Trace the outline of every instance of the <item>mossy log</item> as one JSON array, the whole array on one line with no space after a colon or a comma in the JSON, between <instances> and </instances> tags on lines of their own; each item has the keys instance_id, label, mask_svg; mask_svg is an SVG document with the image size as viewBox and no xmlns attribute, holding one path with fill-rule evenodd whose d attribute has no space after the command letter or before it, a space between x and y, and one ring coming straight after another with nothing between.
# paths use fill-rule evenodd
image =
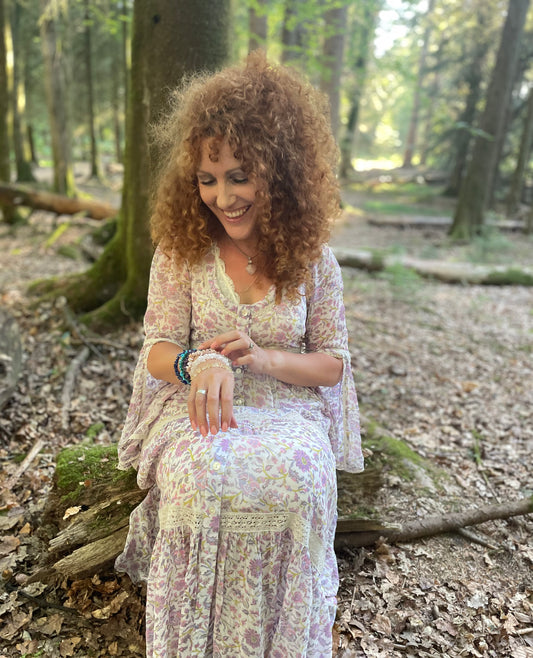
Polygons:
<instances>
[{"instance_id":1,"label":"mossy log","mask_svg":"<svg viewBox=\"0 0 533 658\"><path fill-rule=\"evenodd\" d=\"M73 215L81 212L94 219L100 220L116 216L119 210L109 204L93 200L78 198L73 198L20 186L10 185L0 182L0 203L5 206L10 205L14 207L28 207L47 211L60 215Z\"/></svg>"},{"instance_id":2,"label":"mossy log","mask_svg":"<svg viewBox=\"0 0 533 658\"><path fill-rule=\"evenodd\" d=\"M525 267L493 266L432 260L424 260L406 256L386 255L364 250L349 250L335 247L334 252L340 266L362 269L369 271L384 271L388 268L401 266L416 273L421 277L437 280L447 283L489 285L514 285L533 286L533 269Z\"/></svg>"},{"instance_id":3,"label":"mossy log","mask_svg":"<svg viewBox=\"0 0 533 658\"><path fill-rule=\"evenodd\" d=\"M49 550L39 570L31 579L45 581L58 575L67 576L75 579L88 577L112 568L115 559L123 549L127 534L130 513L143 499L147 492L137 488L135 471L124 472L116 470L117 460L116 446L100 446L89 444L63 450L58 457L53 490L49 498L45 515L45 526L54 529L49 538ZM372 507L376 492L384 483L384 475L389 473L418 487L438 492L444 473L408 447L405 443L387 435L382 429L370 423L365 432L365 450L368 455L366 471L360 474L338 473L339 515L335 544L336 548L373 545L382 537L391 542L411 541L419 538L456 530L467 525L474 525L492 519L500 519L533 512L533 498L418 519L401 526L382 522L378 511Z\"/></svg>"}]
</instances>

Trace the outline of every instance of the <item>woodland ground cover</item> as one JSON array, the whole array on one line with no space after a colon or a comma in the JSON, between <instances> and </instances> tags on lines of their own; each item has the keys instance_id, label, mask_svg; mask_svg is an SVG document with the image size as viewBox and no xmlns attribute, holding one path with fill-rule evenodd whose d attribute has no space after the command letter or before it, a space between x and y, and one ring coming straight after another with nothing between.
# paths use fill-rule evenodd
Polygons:
<instances>
[{"instance_id":1,"label":"woodland ground cover","mask_svg":"<svg viewBox=\"0 0 533 658\"><path fill-rule=\"evenodd\" d=\"M341 478L339 489L340 513L348 513L363 503L369 514L393 523L532 495L531 458L533 443L532 287L449 285L423 280L401 267L374 274L345 268L345 298L355 376L368 435L372 419L438 469L438 473L416 469L410 477L389 462L363 494ZM25 583L46 549L43 509L52 482L57 452L64 446L90 441L104 445L117 441L128 402L132 372L143 334L139 322L91 341L96 349L78 371L65 425L62 397L67 369L83 347L74 325L66 323L63 301L30 303L25 293L26 284L35 278L84 269L87 261L71 259L91 223L77 218L53 243L50 239L59 224L50 215L34 212L27 226L0 231L3 268L0 274L1 303L19 322L24 348L24 365L19 385L0 416L0 452L2 492L0 562L6 585L0 597L0 656L143 656L142 591L111 572L81 581L59 580L50 585ZM399 544L339 550L341 585L335 635L339 657L474 656L530 658L533 654L533 521L531 515L479 525L473 536L453 534ZM400 252L440 259L531 264L531 240L522 235L491 233L469 246L450 246L442 228L406 229L373 226L367 221L372 214L423 214L424 208L445 215L451 205L434 194L417 195L416 187L403 192L391 187L370 192L357 187L345 190L346 210L333 235L332 245ZM4 487L26 454L41 439L44 448L10 488Z\"/></svg>"}]
</instances>

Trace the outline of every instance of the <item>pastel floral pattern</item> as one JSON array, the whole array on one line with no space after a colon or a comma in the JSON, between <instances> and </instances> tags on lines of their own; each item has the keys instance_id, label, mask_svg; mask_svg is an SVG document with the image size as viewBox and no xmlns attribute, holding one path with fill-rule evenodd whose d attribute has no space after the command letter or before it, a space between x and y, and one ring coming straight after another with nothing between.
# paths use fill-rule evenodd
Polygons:
<instances>
[{"instance_id":1,"label":"pastel floral pattern","mask_svg":"<svg viewBox=\"0 0 533 658\"><path fill-rule=\"evenodd\" d=\"M362 470L357 403L347 343L340 270L329 248L325 248L321 262L314 269L313 287L296 303L275 304L273 288L262 301L246 306L224 293L214 249L200 265L178 267L158 250L154 256L145 324L146 338L135 373L133 394L119 448L120 468L137 467L139 485L150 490L142 504L132 513L127 544L115 567L148 584L147 613L147 656L156 658L206 656L229 657L331 657L331 629L334 619L338 578L333 544L336 521L336 467L356 472ZM333 388L298 387L236 368L234 403L239 428L205 438L190 428L186 408L187 387L154 380L145 369L148 349L161 339L192 348L210 337L233 328L242 329L261 347L328 352L344 361L343 380Z\"/></svg>"}]
</instances>

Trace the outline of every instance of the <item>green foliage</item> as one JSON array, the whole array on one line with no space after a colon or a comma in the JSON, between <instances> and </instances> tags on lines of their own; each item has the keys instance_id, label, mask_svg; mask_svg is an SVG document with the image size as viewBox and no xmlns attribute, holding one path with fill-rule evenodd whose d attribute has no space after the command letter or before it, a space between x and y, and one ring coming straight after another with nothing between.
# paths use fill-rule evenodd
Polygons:
<instances>
[{"instance_id":1,"label":"green foliage","mask_svg":"<svg viewBox=\"0 0 533 658\"><path fill-rule=\"evenodd\" d=\"M466 251L466 257L471 261L477 263L490 263L505 262L506 255L512 250L512 242L500 231L496 227L484 226L481 230L480 234L474 237Z\"/></svg>"},{"instance_id":2,"label":"green foliage","mask_svg":"<svg viewBox=\"0 0 533 658\"><path fill-rule=\"evenodd\" d=\"M399 263L387 266L381 274L380 272L377 276L387 281L389 285L394 297L399 300L405 302L410 302L414 301L423 284L423 279L413 270Z\"/></svg>"},{"instance_id":3,"label":"green foliage","mask_svg":"<svg viewBox=\"0 0 533 658\"><path fill-rule=\"evenodd\" d=\"M491 273L487 278L487 283L494 285L512 285L533 286L533 275L527 272L525 272L516 268L509 268L505 270Z\"/></svg>"}]
</instances>

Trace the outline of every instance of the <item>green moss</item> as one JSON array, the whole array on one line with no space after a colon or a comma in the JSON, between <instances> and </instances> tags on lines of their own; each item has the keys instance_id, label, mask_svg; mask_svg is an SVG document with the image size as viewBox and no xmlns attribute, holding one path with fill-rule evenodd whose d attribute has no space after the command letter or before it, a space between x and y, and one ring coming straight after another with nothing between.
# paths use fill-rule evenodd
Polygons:
<instances>
[{"instance_id":1,"label":"green moss","mask_svg":"<svg viewBox=\"0 0 533 658\"><path fill-rule=\"evenodd\" d=\"M118 458L116 445L101 446L89 443L67 448L60 452L57 458L56 476L57 480L57 486L63 502L77 501L86 488L95 485L104 486L111 483L116 483L121 480L132 481L132 486L135 480L135 472L117 470Z\"/></svg>"},{"instance_id":2,"label":"green moss","mask_svg":"<svg viewBox=\"0 0 533 658\"><path fill-rule=\"evenodd\" d=\"M487 276L485 283L492 285L514 285L533 286L533 275L516 268L509 268L503 271L493 272Z\"/></svg>"}]
</instances>

